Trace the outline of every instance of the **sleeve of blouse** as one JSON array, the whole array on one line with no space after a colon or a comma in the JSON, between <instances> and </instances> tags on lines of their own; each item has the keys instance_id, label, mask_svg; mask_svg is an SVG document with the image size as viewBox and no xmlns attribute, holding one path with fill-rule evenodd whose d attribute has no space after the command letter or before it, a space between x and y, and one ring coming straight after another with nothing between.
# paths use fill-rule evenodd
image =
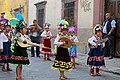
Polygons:
<instances>
[{"instance_id":1,"label":"sleeve of blouse","mask_svg":"<svg viewBox=\"0 0 120 80\"><path fill-rule=\"evenodd\" d=\"M77 35L74 40L74 42L79 42Z\"/></svg>"},{"instance_id":2,"label":"sleeve of blouse","mask_svg":"<svg viewBox=\"0 0 120 80\"><path fill-rule=\"evenodd\" d=\"M45 31L43 31L41 35L41 37L46 37Z\"/></svg>"},{"instance_id":3,"label":"sleeve of blouse","mask_svg":"<svg viewBox=\"0 0 120 80\"><path fill-rule=\"evenodd\" d=\"M3 42L7 42L8 40L7 36L3 33L2 35L3 37Z\"/></svg>"},{"instance_id":4,"label":"sleeve of blouse","mask_svg":"<svg viewBox=\"0 0 120 80\"><path fill-rule=\"evenodd\" d=\"M1 39L0 42L0 49L3 49L3 43Z\"/></svg>"},{"instance_id":5,"label":"sleeve of blouse","mask_svg":"<svg viewBox=\"0 0 120 80\"><path fill-rule=\"evenodd\" d=\"M94 43L95 38L93 37L92 37L88 39L88 43L90 43L92 45L96 45L95 41Z\"/></svg>"},{"instance_id":6,"label":"sleeve of blouse","mask_svg":"<svg viewBox=\"0 0 120 80\"><path fill-rule=\"evenodd\" d=\"M60 38L61 37L57 36L54 42L55 45L59 46L63 44L63 42L58 42Z\"/></svg>"}]
</instances>

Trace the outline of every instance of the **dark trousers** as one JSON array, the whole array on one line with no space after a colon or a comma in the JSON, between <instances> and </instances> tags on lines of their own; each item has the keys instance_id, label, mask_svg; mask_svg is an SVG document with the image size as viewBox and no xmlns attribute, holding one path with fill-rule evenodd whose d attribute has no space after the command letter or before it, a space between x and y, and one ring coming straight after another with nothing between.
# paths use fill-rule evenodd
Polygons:
<instances>
[{"instance_id":1,"label":"dark trousers","mask_svg":"<svg viewBox=\"0 0 120 80\"><path fill-rule=\"evenodd\" d=\"M109 36L108 39L108 48L110 56L114 56L115 46L115 37L113 36Z\"/></svg>"},{"instance_id":2,"label":"dark trousers","mask_svg":"<svg viewBox=\"0 0 120 80\"><path fill-rule=\"evenodd\" d=\"M103 49L103 53L105 57L108 57L109 55L108 42L107 40L105 43L105 47ZM106 38L107 36L107 34L103 34L103 38Z\"/></svg>"},{"instance_id":3,"label":"dark trousers","mask_svg":"<svg viewBox=\"0 0 120 80\"><path fill-rule=\"evenodd\" d=\"M37 37L30 36L32 42L35 43L40 44L40 39L41 38ZM36 56L39 57L40 51L40 47L38 46L36 46ZM34 47L31 47L31 56L35 56L35 54Z\"/></svg>"},{"instance_id":4,"label":"dark trousers","mask_svg":"<svg viewBox=\"0 0 120 80\"><path fill-rule=\"evenodd\" d=\"M105 46L103 49L104 56L114 56L115 46L115 37L113 36L108 36L108 41L106 41ZM105 34L103 34L103 38L104 38L108 35Z\"/></svg>"}]
</instances>

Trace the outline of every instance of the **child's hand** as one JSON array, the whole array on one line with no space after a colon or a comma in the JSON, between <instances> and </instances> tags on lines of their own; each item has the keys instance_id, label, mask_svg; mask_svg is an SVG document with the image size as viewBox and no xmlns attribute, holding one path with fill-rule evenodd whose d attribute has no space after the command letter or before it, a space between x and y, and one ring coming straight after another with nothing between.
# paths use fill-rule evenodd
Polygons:
<instances>
[{"instance_id":1,"label":"child's hand","mask_svg":"<svg viewBox=\"0 0 120 80\"><path fill-rule=\"evenodd\" d=\"M95 47L96 49L98 46L98 44L96 44Z\"/></svg>"},{"instance_id":2,"label":"child's hand","mask_svg":"<svg viewBox=\"0 0 120 80\"><path fill-rule=\"evenodd\" d=\"M27 41L25 40L22 42L25 44L27 44Z\"/></svg>"},{"instance_id":3,"label":"child's hand","mask_svg":"<svg viewBox=\"0 0 120 80\"><path fill-rule=\"evenodd\" d=\"M3 49L0 49L0 52L3 52Z\"/></svg>"}]
</instances>

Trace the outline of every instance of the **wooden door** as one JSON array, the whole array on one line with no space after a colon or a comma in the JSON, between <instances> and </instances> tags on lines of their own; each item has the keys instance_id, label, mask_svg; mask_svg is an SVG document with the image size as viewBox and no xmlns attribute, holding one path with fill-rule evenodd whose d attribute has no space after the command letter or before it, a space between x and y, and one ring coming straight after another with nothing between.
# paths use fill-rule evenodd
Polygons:
<instances>
[{"instance_id":1,"label":"wooden door","mask_svg":"<svg viewBox=\"0 0 120 80\"><path fill-rule=\"evenodd\" d=\"M112 13L111 14L112 16L117 22L116 37L116 43L115 56L120 57L120 0L106 0L106 12Z\"/></svg>"}]
</instances>

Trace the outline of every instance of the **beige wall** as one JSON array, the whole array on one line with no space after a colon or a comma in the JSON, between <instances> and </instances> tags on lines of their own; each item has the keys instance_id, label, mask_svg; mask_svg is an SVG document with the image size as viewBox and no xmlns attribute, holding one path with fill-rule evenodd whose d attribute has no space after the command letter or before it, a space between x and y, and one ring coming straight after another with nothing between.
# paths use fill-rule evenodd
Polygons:
<instances>
[{"instance_id":1,"label":"beige wall","mask_svg":"<svg viewBox=\"0 0 120 80\"><path fill-rule=\"evenodd\" d=\"M57 24L61 17L61 9L62 5L61 4L61 0L45 0L47 1L45 13L45 22L49 22L51 24L51 28L55 28ZM34 0L29 0L29 15L28 13L29 19L28 17L29 21L28 23L29 25L33 23L32 22L35 18L36 20L36 7L37 6L33 5L39 2L46 1L44 0L36 0L32 1Z\"/></svg>"},{"instance_id":2,"label":"beige wall","mask_svg":"<svg viewBox=\"0 0 120 80\"><path fill-rule=\"evenodd\" d=\"M48 0L46 7L46 17L45 21L48 22L50 22L51 26L51 28L56 28L58 23L61 18L61 11L62 7L61 0Z\"/></svg>"}]
</instances>

